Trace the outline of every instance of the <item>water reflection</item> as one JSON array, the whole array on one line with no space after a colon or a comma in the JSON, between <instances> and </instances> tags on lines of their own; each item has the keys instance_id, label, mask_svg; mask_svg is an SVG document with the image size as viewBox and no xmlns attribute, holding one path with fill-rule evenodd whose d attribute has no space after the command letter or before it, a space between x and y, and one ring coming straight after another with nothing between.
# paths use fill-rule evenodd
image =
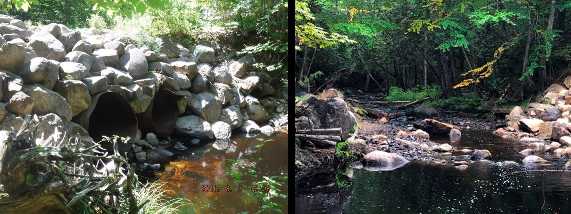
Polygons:
<instances>
[{"instance_id":1,"label":"water reflection","mask_svg":"<svg viewBox=\"0 0 571 214\"><path fill-rule=\"evenodd\" d=\"M471 131L463 131L460 142L451 142L448 137L430 139L440 143L449 143L459 149L488 149L492 154L491 161L486 161L471 163L467 169L462 171L450 166L428 165L417 162L413 162L393 171L375 172L354 168L352 185L348 187L328 186L331 181L336 182L335 175L320 175L301 182L296 188L296 213L571 213L571 171L561 171L564 161L552 161L542 165L521 163L523 157L517 153L527 145L499 138L486 131ZM460 151L452 155L463 155Z\"/></svg>"},{"instance_id":2,"label":"water reflection","mask_svg":"<svg viewBox=\"0 0 571 214\"><path fill-rule=\"evenodd\" d=\"M226 175L227 170L232 163L228 159L238 160L241 166L253 168L258 174L257 181L262 180L262 176L278 175L282 173L287 173L287 134L278 133L274 136L258 139L239 136L231 140L212 142L201 148L189 147L195 149L181 156L178 161L172 161L165 167L165 171L156 174L159 181L166 182L165 188L172 191L174 196L189 198L192 202L195 210L199 213L236 213L245 211L253 213L259 210L259 202L246 191L252 191L248 186L254 179L243 175L244 183L237 183L230 176ZM287 214L287 200L277 202L284 205L283 212ZM279 188L281 193L287 194L287 185L283 188ZM268 139L273 139L274 141L265 143L262 147L258 146ZM242 192L238 191L239 185L243 185ZM216 187L220 191L213 191Z\"/></svg>"},{"instance_id":3,"label":"water reflection","mask_svg":"<svg viewBox=\"0 0 571 214\"><path fill-rule=\"evenodd\" d=\"M529 170L528 166L516 164L495 164L485 163L472 165L465 171L460 171L450 167L425 165L417 162L413 162L401 168L390 172L372 172L361 169L355 169L353 185L348 188L331 187L327 189L322 188L317 191L312 191L296 195L296 213L425 213L429 212L440 213L571 213L571 209L568 205L571 200L571 173L567 171L550 171L542 172L542 167L537 165L532 167L534 171L523 172ZM336 205L328 206L330 200L338 200ZM549 170L556 170L558 166L550 166Z\"/></svg>"}]
</instances>

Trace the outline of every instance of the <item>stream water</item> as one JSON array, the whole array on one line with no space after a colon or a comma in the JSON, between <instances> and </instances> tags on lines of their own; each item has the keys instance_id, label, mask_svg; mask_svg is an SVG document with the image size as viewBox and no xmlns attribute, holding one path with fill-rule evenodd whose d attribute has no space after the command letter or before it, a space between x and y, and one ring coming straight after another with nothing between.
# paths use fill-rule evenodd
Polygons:
<instances>
[{"instance_id":1,"label":"stream water","mask_svg":"<svg viewBox=\"0 0 571 214\"><path fill-rule=\"evenodd\" d=\"M218 143L214 142L195 147L190 147L188 151L178 156L177 160L173 161L166 165L164 171L156 174L158 181L165 182L164 188L171 191L171 195L190 199L192 204L180 213L235 213L244 212L255 213L261 208L260 200L269 190L265 187L252 185L252 181L264 181L263 176L282 176L288 173L287 133L279 132L270 137L258 136L248 138L244 135L235 136L229 143ZM232 176L226 175L233 163L231 160L237 160L240 165L239 171L244 182L236 182ZM288 213L287 199L277 198L272 198L271 201L284 206L281 209L283 213ZM275 190L287 196L287 179L284 184ZM257 174L257 179L244 172L246 168L252 168Z\"/></svg>"},{"instance_id":2,"label":"stream water","mask_svg":"<svg viewBox=\"0 0 571 214\"><path fill-rule=\"evenodd\" d=\"M451 143L447 138L431 139L439 143L449 143L460 150L464 148L473 149L488 149L492 154L491 162L473 162L466 170L462 171L450 166L424 164L419 162L411 162L403 167L389 172L372 172L357 168L353 169L353 181L345 185L334 175L319 175L296 186L295 213L571 213L571 171L557 171L563 167L564 161L552 161L543 165L532 165L522 164L523 156L516 153L526 147L522 143L508 141L495 136L489 131L464 130L460 142ZM460 153L453 153L454 156L464 155ZM541 171L545 169L553 171Z\"/></svg>"}]
</instances>

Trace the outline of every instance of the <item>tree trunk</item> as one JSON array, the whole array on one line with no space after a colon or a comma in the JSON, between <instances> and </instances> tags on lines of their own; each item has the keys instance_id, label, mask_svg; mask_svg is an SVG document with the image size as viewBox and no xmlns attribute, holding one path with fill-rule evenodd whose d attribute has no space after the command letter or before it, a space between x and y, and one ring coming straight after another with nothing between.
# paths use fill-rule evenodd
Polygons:
<instances>
[{"instance_id":1,"label":"tree trunk","mask_svg":"<svg viewBox=\"0 0 571 214\"><path fill-rule=\"evenodd\" d=\"M425 46L424 51L424 55L423 70L423 74L424 86L427 87L427 72L428 68L426 67L428 67L427 58L427 49ZM425 33L425 43L427 43L427 36Z\"/></svg>"},{"instance_id":2,"label":"tree trunk","mask_svg":"<svg viewBox=\"0 0 571 214\"><path fill-rule=\"evenodd\" d=\"M307 50L308 46L306 45L304 45L304 50L301 69L300 68L300 73L299 80L303 82L304 80L304 73L306 65L307 59Z\"/></svg>"},{"instance_id":3,"label":"tree trunk","mask_svg":"<svg viewBox=\"0 0 571 214\"><path fill-rule=\"evenodd\" d=\"M529 53L531 42L532 31L533 29L532 25L531 12L527 13L530 17L528 29L528 33L527 37L526 46L523 58L523 61L522 76L525 74L528 68L527 64L528 62ZM529 81L529 77L525 76L522 82L524 83L524 84Z\"/></svg>"},{"instance_id":4,"label":"tree trunk","mask_svg":"<svg viewBox=\"0 0 571 214\"><path fill-rule=\"evenodd\" d=\"M547 75L546 70L546 62L548 59L547 52L548 52L547 48L540 52L542 52L540 61L541 71L540 75L539 76L540 89L544 88ZM550 15L548 20L547 33L552 33L554 19L555 9L556 0L552 0L551 3ZM545 43L550 42L552 41L545 41ZM549 38L546 40L550 40ZM550 49L549 52L551 51Z\"/></svg>"},{"instance_id":5,"label":"tree trunk","mask_svg":"<svg viewBox=\"0 0 571 214\"><path fill-rule=\"evenodd\" d=\"M450 51L450 67L451 81L450 79L451 85L449 86L455 85L456 83L456 73L454 57L454 49L451 48ZM451 92L454 93L454 91Z\"/></svg>"}]
</instances>

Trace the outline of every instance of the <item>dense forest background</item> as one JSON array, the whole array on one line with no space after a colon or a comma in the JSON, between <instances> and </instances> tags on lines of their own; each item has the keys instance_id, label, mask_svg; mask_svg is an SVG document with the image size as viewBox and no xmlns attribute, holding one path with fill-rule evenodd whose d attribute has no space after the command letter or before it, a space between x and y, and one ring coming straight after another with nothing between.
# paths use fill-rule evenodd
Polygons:
<instances>
[{"instance_id":1,"label":"dense forest background","mask_svg":"<svg viewBox=\"0 0 571 214\"><path fill-rule=\"evenodd\" d=\"M453 0L400 0L394 1L350 0L342 1L320 0L296 0L295 16L296 50L296 86L310 93L332 87L357 89L363 91L380 92L387 95L408 90L424 91L434 90L441 99L462 98L455 101L480 103L485 102L493 106L518 105L532 101L551 83L562 80L568 72L567 66L571 57L571 18L569 12L571 1L553 0L546 1L530 0L479 0L475 1Z\"/></svg>"}]
</instances>

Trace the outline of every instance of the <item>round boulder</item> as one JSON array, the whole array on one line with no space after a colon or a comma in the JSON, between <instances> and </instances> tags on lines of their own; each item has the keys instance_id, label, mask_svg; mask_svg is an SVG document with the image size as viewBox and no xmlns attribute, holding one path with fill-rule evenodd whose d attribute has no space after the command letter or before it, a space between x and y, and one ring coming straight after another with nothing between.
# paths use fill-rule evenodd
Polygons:
<instances>
[{"instance_id":1,"label":"round boulder","mask_svg":"<svg viewBox=\"0 0 571 214\"><path fill-rule=\"evenodd\" d=\"M213 131L212 131L210 123L195 115L188 116L182 117L177 120L175 127L175 133L185 136L198 138L203 140L212 139L214 138Z\"/></svg>"},{"instance_id":2,"label":"round boulder","mask_svg":"<svg viewBox=\"0 0 571 214\"><path fill-rule=\"evenodd\" d=\"M148 68L148 64L145 56L143 52L139 49L132 49L127 52L119 59L119 63L118 68L122 70L126 71L132 76L134 80L142 79L147 76Z\"/></svg>"},{"instance_id":3,"label":"round boulder","mask_svg":"<svg viewBox=\"0 0 571 214\"><path fill-rule=\"evenodd\" d=\"M391 171L395 169L399 168L403 166L409 162L406 158L394 153L389 153L382 151L377 150L369 153L363 157L363 165L367 167L374 167L374 170L379 171Z\"/></svg>"},{"instance_id":4,"label":"round boulder","mask_svg":"<svg viewBox=\"0 0 571 214\"><path fill-rule=\"evenodd\" d=\"M226 123L221 121L218 121L211 124L213 133L215 138L218 139L230 139L232 130L230 125Z\"/></svg>"}]
</instances>

